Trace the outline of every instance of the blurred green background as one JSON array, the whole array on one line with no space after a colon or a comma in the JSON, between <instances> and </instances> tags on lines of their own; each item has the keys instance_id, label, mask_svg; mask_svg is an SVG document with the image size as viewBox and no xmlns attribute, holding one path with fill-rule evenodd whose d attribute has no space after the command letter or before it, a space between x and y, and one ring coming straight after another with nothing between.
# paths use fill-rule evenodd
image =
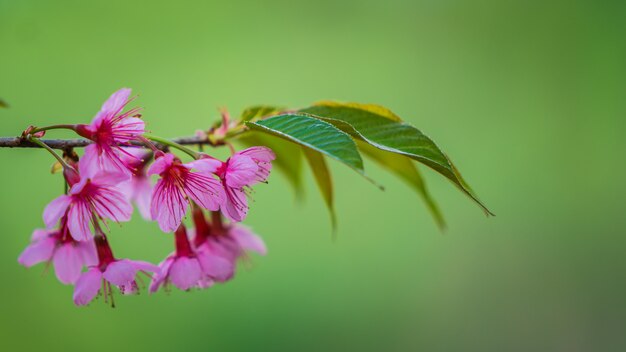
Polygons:
<instances>
[{"instance_id":1,"label":"blurred green background","mask_svg":"<svg viewBox=\"0 0 626 352\"><path fill-rule=\"evenodd\" d=\"M112 91L128 85L137 93L150 131L168 137L188 135L211 124L218 117L216 107L226 106L235 114L250 105L262 103L301 107L321 99L377 103L387 106L432 137L446 151L497 217L489 219L450 183L424 169L430 187L448 219L449 231L439 233L425 208L409 187L369 162L366 171L388 189L383 193L340 164L333 162L340 230L337 241L332 241L325 207L308 172L306 201L296 206L285 178L274 172L268 185L258 186L247 223L265 238L270 250L268 257L256 257L232 282L208 290L117 298L118 307L112 310L99 299L86 308L73 307L71 287L63 286L42 265L27 270L15 262L34 228L42 226L41 213L45 205L62 191L61 177L48 175L52 159L42 150L0 150L1 239L0 344L3 350L89 351L132 350L293 351L626 351L626 279L625 160L626 5L617 1L278 1L109 1L105 2L0 0L0 95L11 107L0 111L0 136L14 136L28 126L89 121ZM113 224L110 240L118 256L159 261L172 249L171 237L138 218L119 227Z\"/></svg>"}]
</instances>

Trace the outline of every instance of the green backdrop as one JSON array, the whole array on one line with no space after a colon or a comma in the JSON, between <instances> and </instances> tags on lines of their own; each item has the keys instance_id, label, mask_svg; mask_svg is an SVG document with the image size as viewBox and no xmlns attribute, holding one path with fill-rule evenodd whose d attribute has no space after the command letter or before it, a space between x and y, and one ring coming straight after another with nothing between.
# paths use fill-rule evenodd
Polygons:
<instances>
[{"instance_id":1,"label":"green backdrop","mask_svg":"<svg viewBox=\"0 0 626 352\"><path fill-rule=\"evenodd\" d=\"M383 104L431 136L450 155L471 185L497 216L489 219L451 184L424 167L426 178L448 221L448 232L440 233L412 189L369 162L366 171L387 188L382 192L340 164L330 161L335 178L339 233L332 241L326 210L308 172L306 200L297 205L284 177L274 172L268 185L257 186L247 223L263 236L269 247L268 257L254 257L232 282L203 291L117 297L118 308L112 309L99 300L84 308L73 307L70 287L61 285L42 265L26 270L16 260L34 228L42 226L41 213L45 205L62 191L60 175L48 175L52 159L43 150L0 150L0 220L2 235L0 242L0 349L7 351L209 350L213 351L276 350L301 351L623 351L626 347L626 276L625 157L626 7L619 1L325 1L108 1L104 2L0 0L0 95L11 107L0 111L0 136L18 135L26 126L89 121L112 91L127 85L135 90L150 132L168 137L191 134L197 129L206 128L218 117L216 107L226 106L235 114L247 106L260 103L301 107L323 98ZM110 242L118 255L158 262L172 249L171 236L161 233L156 224L136 220L111 228Z\"/></svg>"}]
</instances>

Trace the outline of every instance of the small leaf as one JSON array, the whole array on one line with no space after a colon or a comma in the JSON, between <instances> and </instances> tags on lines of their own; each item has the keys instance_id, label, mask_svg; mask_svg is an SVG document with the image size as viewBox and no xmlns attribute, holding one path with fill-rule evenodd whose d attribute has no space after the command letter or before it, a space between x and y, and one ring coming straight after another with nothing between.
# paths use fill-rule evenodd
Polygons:
<instances>
[{"instance_id":1,"label":"small leaf","mask_svg":"<svg viewBox=\"0 0 626 352\"><path fill-rule=\"evenodd\" d=\"M250 129L262 132L282 138L289 141L322 153L348 166L376 185L375 182L365 175L362 159L359 153L354 140L346 133L329 123L302 113L289 113L271 117L266 119L255 122L247 122L246 124Z\"/></svg>"},{"instance_id":2,"label":"small leaf","mask_svg":"<svg viewBox=\"0 0 626 352\"><path fill-rule=\"evenodd\" d=\"M372 146L364 142L359 142L358 145L361 151L366 155L377 162L382 166L386 168L402 179L416 190L426 204L441 231L446 228L445 220L439 208L427 189L424 181L418 169L412 160L401 155L379 149Z\"/></svg>"},{"instance_id":3,"label":"small leaf","mask_svg":"<svg viewBox=\"0 0 626 352\"><path fill-rule=\"evenodd\" d=\"M296 199L300 199L304 193L302 182L302 154L299 148L295 148L292 143L274 136L252 131L241 136L236 140L249 147L261 145L269 147L276 153L277 157L274 163L279 170L285 175L288 181L292 186L295 192Z\"/></svg>"},{"instance_id":4,"label":"small leaf","mask_svg":"<svg viewBox=\"0 0 626 352\"><path fill-rule=\"evenodd\" d=\"M0 98L0 108L8 108L9 106L5 101Z\"/></svg>"},{"instance_id":5,"label":"small leaf","mask_svg":"<svg viewBox=\"0 0 626 352\"><path fill-rule=\"evenodd\" d=\"M261 118L277 114L285 108L273 106L259 105L257 106L253 106L246 109L242 112L241 117L241 121L244 122L250 121Z\"/></svg>"},{"instance_id":6,"label":"small leaf","mask_svg":"<svg viewBox=\"0 0 626 352\"><path fill-rule=\"evenodd\" d=\"M308 108L300 110L318 117L322 120L330 123L353 136L370 144L377 148L409 157L430 167L450 180L475 201L489 215L493 215L478 198L449 159L432 140L422 133L416 128L406 123L397 120L397 116L386 109L375 105L366 105L352 103L348 104L323 102Z\"/></svg>"},{"instance_id":7,"label":"small leaf","mask_svg":"<svg viewBox=\"0 0 626 352\"><path fill-rule=\"evenodd\" d=\"M322 154L308 148L302 148L303 151L315 178L317 184L329 211L333 233L335 235L337 226L335 210L334 211L333 188L332 181L329 169Z\"/></svg>"}]
</instances>

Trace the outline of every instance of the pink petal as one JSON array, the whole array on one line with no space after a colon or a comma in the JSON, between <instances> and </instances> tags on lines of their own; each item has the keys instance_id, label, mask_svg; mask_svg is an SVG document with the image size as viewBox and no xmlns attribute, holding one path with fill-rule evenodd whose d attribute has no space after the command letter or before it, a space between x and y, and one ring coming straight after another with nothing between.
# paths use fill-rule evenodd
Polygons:
<instances>
[{"instance_id":1,"label":"pink petal","mask_svg":"<svg viewBox=\"0 0 626 352\"><path fill-rule=\"evenodd\" d=\"M89 181L89 178L81 177L80 181L71 186L69 190L69 194L72 195L80 195L83 191L88 185Z\"/></svg>"},{"instance_id":2,"label":"pink petal","mask_svg":"<svg viewBox=\"0 0 626 352\"><path fill-rule=\"evenodd\" d=\"M91 178L92 183L100 187L113 188L118 189L119 185L131 179L131 173L128 168L124 167L122 171L118 169L110 171L99 172Z\"/></svg>"},{"instance_id":3,"label":"pink petal","mask_svg":"<svg viewBox=\"0 0 626 352\"><path fill-rule=\"evenodd\" d=\"M79 162L79 172L82 179L92 179L102 174L106 174L108 179L114 184L119 183L121 180L130 179L131 173L128 167L121 157L121 153L119 149L115 149L108 145L99 143L94 143L89 145L85 149L85 153Z\"/></svg>"},{"instance_id":4,"label":"pink petal","mask_svg":"<svg viewBox=\"0 0 626 352\"><path fill-rule=\"evenodd\" d=\"M135 117L127 117L121 119L118 123L113 126L112 132L115 136L115 141L119 143L127 143L139 136L143 134L145 129L145 124L143 120L139 118Z\"/></svg>"},{"instance_id":5,"label":"pink petal","mask_svg":"<svg viewBox=\"0 0 626 352\"><path fill-rule=\"evenodd\" d=\"M226 217L232 221L238 222L242 221L246 217L248 210L247 200L245 192L241 189L232 188L232 187L225 186L226 196L226 200L222 206L222 212Z\"/></svg>"},{"instance_id":6,"label":"pink petal","mask_svg":"<svg viewBox=\"0 0 626 352\"><path fill-rule=\"evenodd\" d=\"M57 224L59 220L65 213L67 209L71 202L72 198L66 195L62 195L57 198L47 205L43 213L43 218L45 225L49 228L53 228Z\"/></svg>"},{"instance_id":7,"label":"pink petal","mask_svg":"<svg viewBox=\"0 0 626 352\"><path fill-rule=\"evenodd\" d=\"M270 162L276 158L275 153L269 148L261 146L257 146L255 147L251 147L241 151L235 154L243 155L247 156L260 162Z\"/></svg>"},{"instance_id":8,"label":"pink petal","mask_svg":"<svg viewBox=\"0 0 626 352\"><path fill-rule=\"evenodd\" d=\"M193 172L188 174L185 180L185 186L184 184L185 193L199 205L204 208L213 211L218 210L225 199L224 191L219 181L205 174Z\"/></svg>"},{"instance_id":9,"label":"pink petal","mask_svg":"<svg viewBox=\"0 0 626 352\"><path fill-rule=\"evenodd\" d=\"M98 161L100 152L97 144L91 144L85 147L83 156L80 159L78 164L79 172L81 179L87 179L92 177L100 171L100 166Z\"/></svg>"},{"instance_id":10,"label":"pink petal","mask_svg":"<svg viewBox=\"0 0 626 352\"><path fill-rule=\"evenodd\" d=\"M17 261L22 265L26 267L30 267L38 263L50 260L53 254L57 242L54 238L48 237L47 238L43 238L38 241L32 243L28 246L25 249L20 255Z\"/></svg>"},{"instance_id":11,"label":"pink petal","mask_svg":"<svg viewBox=\"0 0 626 352\"><path fill-rule=\"evenodd\" d=\"M131 163L138 163L142 162L151 155L152 152L140 147L122 147L122 152L123 158L126 162Z\"/></svg>"},{"instance_id":12,"label":"pink petal","mask_svg":"<svg viewBox=\"0 0 626 352\"><path fill-rule=\"evenodd\" d=\"M151 220L150 209L152 189L152 185L150 181L147 177L135 176L131 182L132 186L131 192L131 196L143 218L147 220Z\"/></svg>"},{"instance_id":13,"label":"pink petal","mask_svg":"<svg viewBox=\"0 0 626 352\"><path fill-rule=\"evenodd\" d=\"M155 175L155 174L159 175L169 169L173 164L175 157L172 153L166 153L162 156L157 158L150 166L148 170L147 175Z\"/></svg>"},{"instance_id":14,"label":"pink petal","mask_svg":"<svg viewBox=\"0 0 626 352\"><path fill-rule=\"evenodd\" d=\"M156 273L160 270L158 266L148 262L142 261L132 260L131 263L135 268L136 270L140 271Z\"/></svg>"},{"instance_id":15,"label":"pink petal","mask_svg":"<svg viewBox=\"0 0 626 352\"><path fill-rule=\"evenodd\" d=\"M243 155L247 156L253 159L258 165L258 169L256 177L256 182L264 182L268 177L272 167L271 161L275 159L275 155L273 151L266 147L257 146L259 147L253 147L243 150L235 154Z\"/></svg>"},{"instance_id":16,"label":"pink petal","mask_svg":"<svg viewBox=\"0 0 626 352\"><path fill-rule=\"evenodd\" d=\"M55 251L53 258L53 262L57 278L64 284L74 284L78 279L80 277L83 265L83 261L79 249L70 242L62 245Z\"/></svg>"},{"instance_id":17,"label":"pink petal","mask_svg":"<svg viewBox=\"0 0 626 352\"><path fill-rule=\"evenodd\" d=\"M174 261L174 256L170 254L164 261L159 264L159 269L153 277L149 289L151 293L156 292L165 281L168 277L170 268Z\"/></svg>"},{"instance_id":18,"label":"pink petal","mask_svg":"<svg viewBox=\"0 0 626 352\"><path fill-rule=\"evenodd\" d=\"M212 253L227 259L234 264L241 253L241 249L236 241L232 237L228 236L221 236L219 237L213 237L206 241L207 245L211 248Z\"/></svg>"},{"instance_id":19,"label":"pink petal","mask_svg":"<svg viewBox=\"0 0 626 352\"><path fill-rule=\"evenodd\" d=\"M117 114L123 109L125 105L128 101L131 93L131 89L127 88L122 88L112 94L105 102L102 106L99 114L104 114L112 116Z\"/></svg>"},{"instance_id":20,"label":"pink petal","mask_svg":"<svg viewBox=\"0 0 626 352\"><path fill-rule=\"evenodd\" d=\"M123 260L118 260L109 264L103 274L103 277L108 281L118 286L124 286L132 284L136 275L137 269L130 260L122 259Z\"/></svg>"},{"instance_id":21,"label":"pink petal","mask_svg":"<svg viewBox=\"0 0 626 352\"><path fill-rule=\"evenodd\" d=\"M259 167L250 157L235 154L229 159L227 169L224 176L226 183L229 187L239 188L254 183L256 179L256 175Z\"/></svg>"},{"instance_id":22,"label":"pink petal","mask_svg":"<svg viewBox=\"0 0 626 352\"><path fill-rule=\"evenodd\" d=\"M133 207L125 196L115 188L98 188L96 194L92 197L94 209L99 216L118 222L130 220L133 211Z\"/></svg>"},{"instance_id":23,"label":"pink petal","mask_svg":"<svg viewBox=\"0 0 626 352\"><path fill-rule=\"evenodd\" d=\"M168 179L161 178L157 183L153 190L151 202L151 213L152 219L157 221L161 230L165 232L173 232L178 228L187 209L188 205L188 201L182 192L175 183Z\"/></svg>"},{"instance_id":24,"label":"pink petal","mask_svg":"<svg viewBox=\"0 0 626 352\"><path fill-rule=\"evenodd\" d=\"M248 227L239 224L235 224L230 230L229 233L236 241L239 246L244 250L253 251L259 254L263 255L267 255L267 248L263 240L257 235L252 232Z\"/></svg>"},{"instance_id":25,"label":"pink petal","mask_svg":"<svg viewBox=\"0 0 626 352\"><path fill-rule=\"evenodd\" d=\"M215 284L215 281L208 277L204 276L199 281L197 285L197 287L203 289L211 287Z\"/></svg>"},{"instance_id":26,"label":"pink petal","mask_svg":"<svg viewBox=\"0 0 626 352\"><path fill-rule=\"evenodd\" d=\"M48 237L53 234L57 232L58 230L39 229L35 229L32 234L31 237L31 241L34 242Z\"/></svg>"},{"instance_id":27,"label":"pink petal","mask_svg":"<svg viewBox=\"0 0 626 352\"><path fill-rule=\"evenodd\" d=\"M73 239L77 241L81 241L90 240L92 233L90 226L90 224L92 217L92 212L88 203L82 200L75 200L70 208L68 215L68 221L67 223L68 229Z\"/></svg>"},{"instance_id":28,"label":"pink petal","mask_svg":"<svg viewBox=\"0 0 626 352\"><path fill-rule=\"evenodd\" d=\"M202 276L202 269L197 259L185 257L180 257L175 260L170 269L169 273L169 277L172 283L181 290L186 290L198 283Z\"/></svg>"},{"instance_id":29,"label":"pink petal","mask_svg":"<svg viewBox=\"0 0 626 352\"><path fill-rule=\"evenodd\" d=\"M98 259L96 247L94 241L90 239L90 240L86 241L76 242L74 244L79 252L81 257L82 262L84 266L93 266L98 264Z\"/></svg>"},{"instance_id":30,"label":"pink petal","mask_svg":"<svg viewBox=\"0 0 626 352\"><path fill-rule=\"evenodd\" d=\"M234 262L227 259L212 252L206 245L202 245L197 252L197 257L201 265L203 272L210 277L220 282L226 281L232 278L234 274L235 266Z\"/></svg>"},{"instance_id":31,"label":"pink petal","mask_svg":"<svg viewBox=\"0 0 626 352\"><path fill-rule=\"evenodd\" d=\"M74 303L77 305L85 305L92 301L97 294L100 289L101 285L101 281L102 275L101 271L97 268L91 268L80 276L76 283L73 296Z\"/></svg>"},{"instance_id":32,"label":"pink petal","mask_svg":"<svg viewBox=\"0 0 626 352\"><path fill-rule=\"evenodd\" d=\"M209 173L214 173L222 166L223 162L217 159L207 158L204 158L186 163L184 166L190 169L194 169L200 172Z\"/></svg>"}]
</instances>

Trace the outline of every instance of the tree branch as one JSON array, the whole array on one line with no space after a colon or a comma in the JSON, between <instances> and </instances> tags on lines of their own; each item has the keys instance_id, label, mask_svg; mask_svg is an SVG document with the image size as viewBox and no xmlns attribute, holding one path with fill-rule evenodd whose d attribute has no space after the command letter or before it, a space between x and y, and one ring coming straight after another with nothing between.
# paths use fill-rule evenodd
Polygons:
<instances>
[{"instance_id":1,"label":"tree branch","mask_svg":"<svg viewBox=\"0 0 626 352\"><path fill-rule=\"evenodd\" d=\"M70 148L79 148L84 147L92 143L90 140L84 139L42 139L41 141L50 147L50 148L64 150ZM41 148L40 146L25 139L20 137L0 137L0 148ZM223 145L223 143L213 143L204 137L193 136L187 137L173 138L172 141L183 145L205 145L216 146ZM143 146L142 142L130 142L134 145ZM155 142L162 150L164 147Z\"/></svg>"}]
</instances>

